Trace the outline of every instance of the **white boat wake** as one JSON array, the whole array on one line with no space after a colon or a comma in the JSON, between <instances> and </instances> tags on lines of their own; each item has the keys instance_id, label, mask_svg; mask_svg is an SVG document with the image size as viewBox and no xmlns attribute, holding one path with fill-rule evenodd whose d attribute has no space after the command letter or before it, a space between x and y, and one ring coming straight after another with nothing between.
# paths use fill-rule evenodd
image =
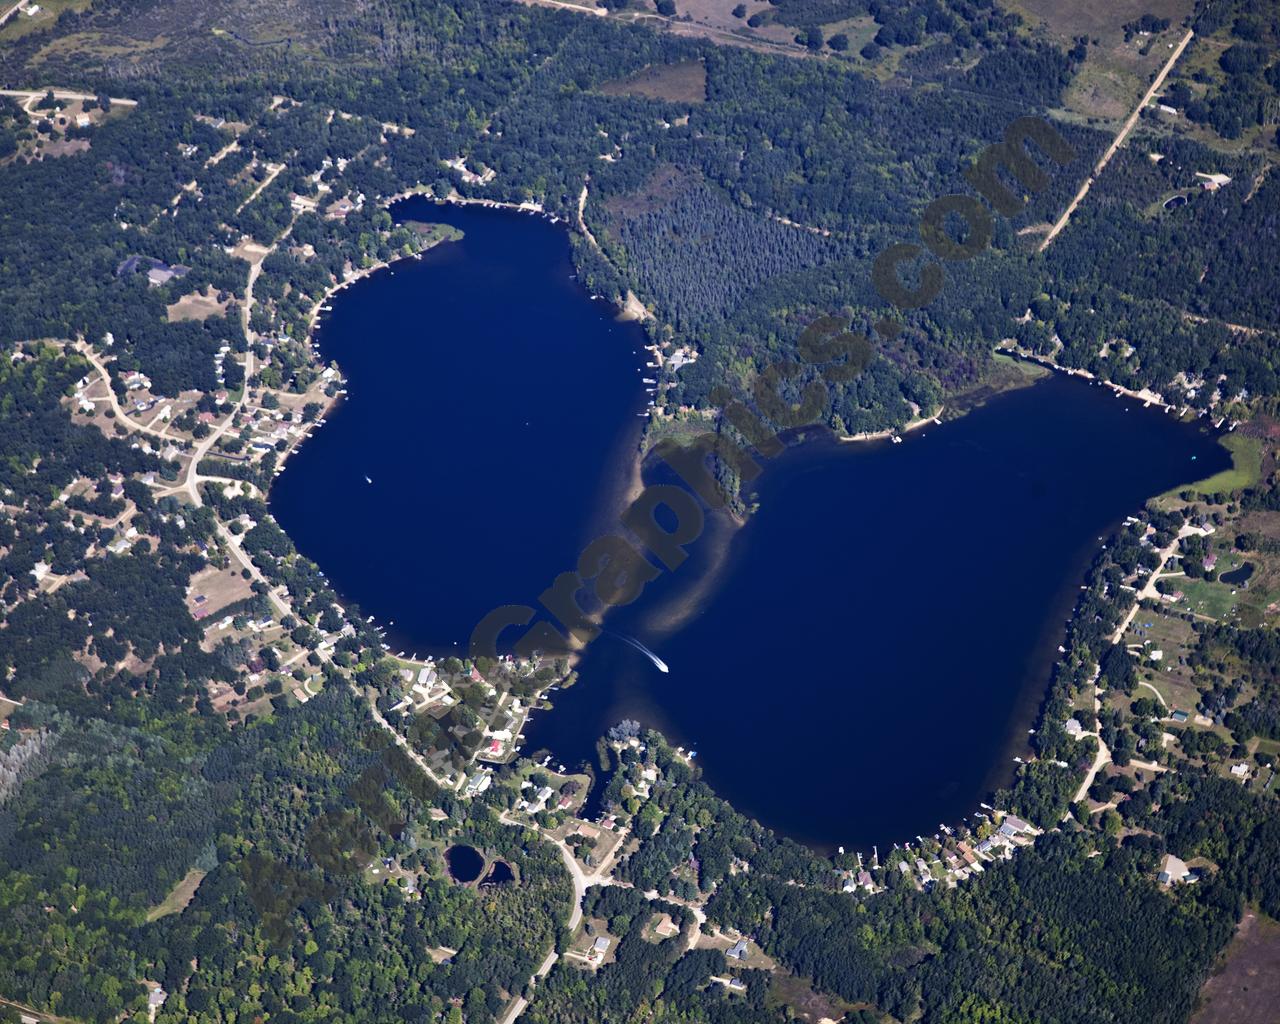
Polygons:
<instances>
[{"instance_id":1,"label":"white boat wake","mask_svg":"<svg viewBox=\"0 0 1280 1024\"><path fill-rule=\"evenodd\" d=\"M631 637L616 633L614 635L647 656L659 671L663 673L669 673L669 668L665 662L643 644Z\"/></svg>"}]
</instances>

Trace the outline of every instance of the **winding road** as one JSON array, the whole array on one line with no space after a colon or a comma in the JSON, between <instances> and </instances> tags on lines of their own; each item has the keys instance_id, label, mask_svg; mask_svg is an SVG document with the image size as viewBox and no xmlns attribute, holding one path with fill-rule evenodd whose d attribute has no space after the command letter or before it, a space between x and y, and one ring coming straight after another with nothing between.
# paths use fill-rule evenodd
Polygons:
<instances>
[{"instance_id":1,"label":"winding road","mask_svg":"<svg viewBox=\"0 0 1280 1024\"><path fill-rule=\"evenodd\" d=\"M609 872L618 853L624 848L630 832L625 831L620 834L618 841L607 856L590 872L586 872L566 844L545 834L539 827L513 818L505 811L499 815L499 820L506 825L529 829L554 845L559 852L570 876L574 892L572 908L565 925L571 935L583 920L582 906L586 891L589 887L616 884ZM499 1019L499 1024L513 1024L528 1005L528 1000L522 995L517 997ZM538 979L544 977L559 958L559 954L552 949L529 981L531 988Z\"/></svg>"}]
</instances>

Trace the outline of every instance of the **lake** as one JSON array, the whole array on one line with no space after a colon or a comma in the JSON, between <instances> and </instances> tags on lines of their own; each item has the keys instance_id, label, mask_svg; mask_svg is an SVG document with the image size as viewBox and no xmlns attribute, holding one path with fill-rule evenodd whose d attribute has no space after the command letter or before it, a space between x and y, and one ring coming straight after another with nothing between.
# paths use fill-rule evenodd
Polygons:
<instances>
[{"instance_id":1,"label":"lake","mask_svg":"<svg viewBox=\"0 0 1280 1024\"><path fill-rule=\"evenodd\" d=\"M269 494L273 514L301 551L314 559L342 595L389 628L392 650L465 650L473 627L493 606L537 596L559 572L570 567L631 473L646 401L642 383L644 331L635 324L618 323L608 303L591 300L573 279L567 233L541 218L505 210L439 205L416 199L396 204L396 217L449 223L464 231L464 240L435 247L420 260L405 260L338 293L317 334L323 357L337 360L348 380L349 395L308 442L290 458Z\"/></svg>"},{"instance_id":2,"label":"lake","mask_svg":"<svg viewBox=\"0 0 1280 1024\"><path fill-rule=\"evenodd\" d=\"M662 675L638 652L606 633L580 663L580 683L554 695L556 709L530 723L529 747L546 746L567 762L594 758L594 736L624 717L660 728L672 742L694 748L708 782L740 810L816 848L882 846L953 824L1010 777L1013 756L1022 753L1086 568L1106 535L1149 497L1228 465L1227 454L1206 435L1102 388L1057 375L998 399L954 422L908 434L901 445L811 442L772 461L759 481L760 510L729 539L707 539L687 564L607 619L611 631L640 638L670 666Z\"/></svg>"},{"instance_id":3,"label":"lake","mask_svg":"<svg viewBox=\"0 0 1280 1024\"><path fill-rule=\"evenodd\" d=\"M1224 468L1230 460L1208 435L1102 388L1059 376L997 399L953 423L912 432L901 445L811 441L770 462L759 484L760 511L741 530L713 517L686 564L650 585L637 603L614 611L581 661L577 686L554 694L555 710L532 718L525 750L545 746L567 764L593 760L596 738L624 716L662 729L672 742L695 748L708 782L746 814L817 848L887 846L958 820L1008 777L1013 755L1022 750L1085 569L1104 535L1151 496ZM347 373L351 396L290 462L271 493L278 521L344 596L392 627L392 649L463 652L475 622L501 603L531 603L592 537L612 530L638 442L643 336L573 282L566 234L541 218L482 208L435 207L417 200L398 205L396 216L455 224L466 237L343 291L318 335L323 352ZM670 664L666 675L614 633L640 639Z\"/></svg>"}]
</instances>

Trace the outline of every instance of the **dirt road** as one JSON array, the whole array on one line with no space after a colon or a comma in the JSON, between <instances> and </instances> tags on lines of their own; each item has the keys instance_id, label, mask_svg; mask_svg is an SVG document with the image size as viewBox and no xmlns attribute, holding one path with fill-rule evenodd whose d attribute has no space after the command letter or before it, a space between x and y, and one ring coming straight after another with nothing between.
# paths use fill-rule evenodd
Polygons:
<instances>
[{"instance_id":1,"label":"dirt road","mask_svg":"<svg viewBox=\"0 0 1280 1024\"><path fill-rule=\"evenodd\" d=\"M1072 214L1087 194L1091 186L1100 174L1136 124L1141 112L1149 103L1161 86L1194 35L1194 30L1189 29L1153 82L1136 106L1077 194L1059 219L1050 230L1038 248L1038 252L1043 252L1053 240L1066 226Z\"/></svg>"}]
</instances>

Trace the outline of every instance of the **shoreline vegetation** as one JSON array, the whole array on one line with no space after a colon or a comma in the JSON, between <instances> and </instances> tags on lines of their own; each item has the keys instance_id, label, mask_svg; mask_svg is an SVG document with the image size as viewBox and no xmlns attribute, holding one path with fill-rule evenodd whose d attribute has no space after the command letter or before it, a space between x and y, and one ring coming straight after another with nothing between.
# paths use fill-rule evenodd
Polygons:
<instances>
[{"instance_id":1,"label":"shoreline vegetation","mask_svg":"<svg viewBox=\"0 0 1280 1024\"><path fill-rule=\"evenodd\" d=\"M904 434L958 419L1001 393L1033 384L1042 374L1028 371L1037 367L1042 373L1055 371L1109 387L1117 395L1144 402L1144 408L1155 404L1167 412L1183 412L1150 391L1134 391L1098 378L1087 371L1062 366L1051 359L1023 351L1004 342L993 352L996 360L1008 360L1019 373L984 382L972 392L961 392L954 403L941 405L927 415L920 415L900 428L832 436L840 445L882 441L900 442ZM678 629L717 582L727 564L732 539L756 509L754 505L749 509L728 508L722 528L713 539L719 550L708 573L670 605L654 610L654 628L666 634ZM451 228L418 251L358 268L328 289L312 310L305 338L313 351L320 315L332 297L353 284L404 259L417 258L438 243L461 239L461 232ZM425 185L397 193L378 202L385 210L404 200L420 197L442 204L476 206L542 215L556 224L571 222L547 213L540 204L531 201L515 202L464 197L455 193L440 200ZM644 489L643 466L650 449L653 420L643 425L630 470L619 474L620 484L615 497L605 496L602 501L605 516L632 503ZM555 710L548 693L566 683L559 679L538 690L530 702L512 746L508 760L516 760L528 724L534 712ZM616 310L618 321L646 321L654 318L630 289L624 296L607 299ZM588 645L570 633L571 649L562 655L570 673L575 672ZM1005 788L992 787L977 806L1000 812L990 805ZM1012 735L1007 750L1027 752L1026 736ZM595 612L589 619L604 631L604 614ZM281 472L295 445L283 454L276 473ZM1001 763L997 774L1007 778L1008 764ZM326 405L326 415L339 400L339 393ZM806 431L800 430L797 443L806 443ZM1015 766L1026 762L1017 756L1012 758ZM423 659L403 659L398 659L416 664ZM978 394L974 400L964 400L969 394ZM910 844L901 844L901 849L910 850ZM975 809L965 820L981 812ZM1064 628L1069 631L1072 615ZM594 242L583 225L588 240ZM718 419L720 410L711 411ZM393 654L384 643L386 654Z\"/></svg>"},{"instance_id":2,"label":"shoreline vegetation","mask_svg":"<svg viewBox=\"0 0 1280 1024\"><path fill-rule=\"evenodd\" d=\"M940 405L936 412L926 415L921 415L896 429L891 428L870 432L863 432L851 435L837 435L837 439L842 443L853 443L883 440L894 440L897 444L901 439L901 435L918 430L927 425L942 425L942 416L946 409L946 405Z\"/></svg>"}]
</instances>

